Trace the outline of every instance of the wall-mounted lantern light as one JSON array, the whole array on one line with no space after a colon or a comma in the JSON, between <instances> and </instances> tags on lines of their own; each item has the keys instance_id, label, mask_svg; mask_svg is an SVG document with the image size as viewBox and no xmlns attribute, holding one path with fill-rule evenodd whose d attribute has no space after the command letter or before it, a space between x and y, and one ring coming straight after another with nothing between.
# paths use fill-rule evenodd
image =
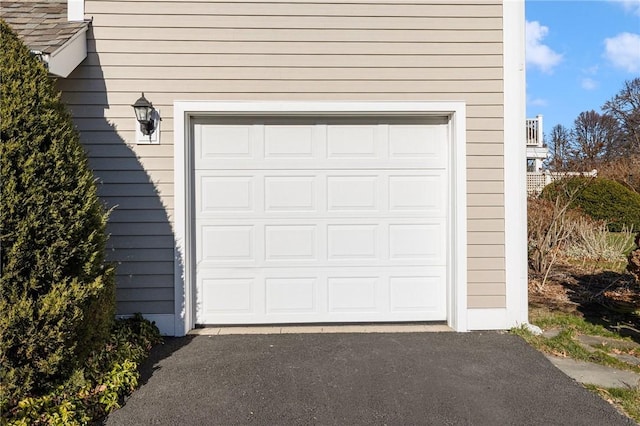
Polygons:
<instances>
[{"instance_id":1,"label":"wall-mounted lantern light","mask_svg":"<svg viewBox=\"0 0 640 426\"><path fill-rule=\"evenodd\" d=\"M143 92L142 95L132 106L135 112L137 121L140 123L140 130L144 136L151 136L157 127L157 121L159 120L159 116L156 111L151 102L149 102L144 96Z\"/></svg>"}]
</instances>

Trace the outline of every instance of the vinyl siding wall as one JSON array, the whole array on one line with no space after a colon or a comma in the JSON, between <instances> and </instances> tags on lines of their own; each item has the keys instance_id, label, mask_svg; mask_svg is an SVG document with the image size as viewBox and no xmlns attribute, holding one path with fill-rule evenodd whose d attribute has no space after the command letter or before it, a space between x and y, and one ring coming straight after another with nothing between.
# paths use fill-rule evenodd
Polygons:
<instances>
[{"instance_id":1,"label":"vinyl siding wall","mask_svg":"<svg viewBox=\"0 0 640 426\"><path fill-rule=\"evenodd\" d=\"M173 240L171 220L173 209L173 101L178 100L412 100L443 101L462 100L467 103L468 253L468 308L505 308L505 263L504 259L502 5L500 1L392 1L362 0L328 3L311 0L281 2L265 1L89 1L85 2L86 17L94 18L88 41L88 58L66 79L59 81L64 100L70 105L101 186L100 192L112 210L109 259L118 262L118 313L172 314L174 310L173 291ZM133 145L135 122L131 106L142 92L162 112L161 145Z\"/></svg>"}]
</instances>

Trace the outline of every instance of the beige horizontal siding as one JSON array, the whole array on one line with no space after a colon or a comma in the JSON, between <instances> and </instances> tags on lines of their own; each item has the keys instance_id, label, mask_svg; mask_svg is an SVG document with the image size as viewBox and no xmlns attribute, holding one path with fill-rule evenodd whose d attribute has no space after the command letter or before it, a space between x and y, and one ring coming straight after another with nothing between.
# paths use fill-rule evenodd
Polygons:
<instances>
[{"instance_id":1,"label":"beige horizontal siding","mask_svg":"<svg viewBox=\"0 0 640 426\"><path fill-rule=\"evenodd\" d=\"M174 251L170 249L148 249L144 250L130 249L118 249L120 250L107 251L107 257L108 261L119 262L127 261L128 262L149 262L154 261L173 262L174 258Z\"/></svg>"},{"instance_id":2,"label":"beige horizontal siding","mask_svg":"<svg viewBox=\"0 0 640 426\"><path fill-rule=\"evenodd\" d=\"M502 32L498 30L382 30L308 29L301 28L293 29L206 29L190 28L188 32L181 28L164 28L162 32L155 32L156 38L150 33L134 40L120 39L97 39L88 42L87 48L88 52L122 52L125 45L131 50L135 49L151 53L160 53L166 50L167 53L308 53L331 53L336 51L335 43L341 43L340 50L357 53L390 52L394 45L405 54L420 54L421 43L459 43L463 42L498 43L502 42ZM310 51L306 50L307 45L315 50ZM135 27L131 32L137 34ZM101 21L93 21L98 25Z\"/></svg>"},{"instance_id":3,"label":"beige horizontal siding","mask_svg":"<svg viewBox=\"0 0 640 426\"><path fill-rule=\"evenodd\" d=\"M468 220L468 232L500 232L504 230L504 219L479 219L476 218Z\"/></svg>"},{"instance_id":4,"label":"beige horizontal siding","mask_svg":"<svg viewBox=\"0 0 640 426\"><path fill-rule=\"evenodd\" d=\"M291 16L189 15L148 15L142 22L136 15L108 15L99 22L104 26L94 29L95 40L128 40L132 37L127 32L128 27L140 27L136 32L136 40L182 40L186 41L201 40L252 40L261 39L265 41L288 40L305 41L321 39L327 41L350 39L357 40L379 41L371 37L379 37L383 40L422 41L426 40L435 41L454 42L470 32L485 32L491 34L498 33L503 18L495 17L476 18L428 17L412 17L360 16L356 22L352 17L340 16L296 16L295 28L291 28ZM193 26L187 34L181 27L174 27L175 21L188 20ZM163 31L159 34L156 27L162 27ZM229 33L226 29L233 29L234 33ZM386 30L384 33L371 31ZM303 35L300 39L291 37ZM453 32L459 32L454 37Z\"/></svg>"},{"instance_id":5,"label":"beige horizontal siding","mask_svg":"<svg viewBox=\"0 0 640 426\"><path fill-rule=\"evenodd\" d=\"M467 108L468 114L473 115L475 120L480 121L484 118L502 118L502 107L494 105L473 105ZM87 118L102 118L104 121L104 107L97 105L87 105L83 106L70 104L70 107L76 120ZM493 146L475 144L467 148L467 155L489 155L502 154L503 150L503 146L498 139L492 141ZM131 114L131 104L121 105L110 104L109 109L110 118L122 121L128 120L135 125L135 121ZM172 109L172 105L164 104L160 104L154 101L154 107L161 110L168 111ZM156 146L138 145L132 145L131 149L151 149L156 150L161 147ZM108 139L101 141L88 141L86 145L109 143ZM163 129L170 129L163 120L161 124ZM477 133L482 130L477 131L469 130L469 133ZM489 152L486 150L494 150Z\"/></svg>"},{"instance_id":6,"label":"beige horizontal siding","mask_svg":"<svg viewBox=\"0 0 640 426\"><path fill-rule=\"evenodd\" d=\"M502 55L483 50L483 44L467 43L448 43L444 51L442 44L423 44L419 54L411 55L398 50L388 53L377 52L373 54L365 54L361 51L348 55L310 53L306 49L296 54L285 53L267 54L259 48L257 53L246 52L242 54L238 51L243 45L235 44L230 52L219 52L215 53L205 52L187 53L183 52L173 53L158 53L140 52L136 53L104 52L89 52L84 64L92 66L121 66L128 63L130 67L160 66L189 68L194 67L236 67L240 69L251 67L248 63L253 63L259 67L373 67L380 66L387 67L391 64L398 67L414 67L429 68L435 66L439 68L476 68L481 67L500 68L502 64ZM139 72L134 68L130 68L135 73ZM73 72L71 78L78 73Z\"/></svg>"},{"instance_id":7,"label":"beige horizontal siding","mask_svg":"<svg viewBox=\"0 0 640 426\"><path fill-rule=\"evenodd\" d=\"M297 1L279 2L269 1L235 2L229 1L225 2L204 0L194 1L165 0L159 1L90 1L86 2L86 15L140 15L146 18L159 15L166 15L174 17L181 15L231 15L269 17L274 15L291 17L312 16L365 17L369 16L386 18L395 17L502 17L501 6L497 1L468 1L464 0L395 2L390 0L350 0L348 5L337 2L330 3L325 1Z\"/></svg>"},{"instance_id":8,"label":"beige horizontal siding","mask_svg":"<svg viewBox=\"0 0 640 426\"><path fill-rule=\"evenodd\" d=\"M270 100L284 100L301 101L356 100L363 101L396 100L401 99L409 101L448 101L455 100L450 93L429 93L413 92L398 94L376 92L377 88L372 84L371 91L364 93L355 92L333 93L329 92L279 93L252 93L239 91L232 94L232 100L240 101L251 100L257 101ZM84 98L88 105L92 105L108 107L119 105L131 105L140 94L131 92L110 93L108 100L95 96L103 92L74 92L70 79L64 83L69 87L64 96L65 101L80 109ZM165 93L157 90L144 92L148 97L153 99L154 105L164 106L173 99L184 101L219 100L230 100L231 96L227 93ZM486 105L502 105L504 96L500 93L485 93L479 92L462 95L453 95L473 105L481 104ZM502 139L496 138L497 132L490 130L467 131L467 140L473 143L494 143ZM109 134L95 134L96 130L90 130L95 138L111 139ZM162 116L166 117L166 106ZM173 109L172 105L169 109L169 114ZM120 120L122 124L131 126ZM129 137L126 141L132 141Z\"/></svg>"},{"instance_id":9,"label":"beige horizontal siding","mask_svg":"<svg viewBox=\"0 0 640 426\"><path fill-rule=\"evenodd\" d=\"M492 257L488 257L476 258L468 258L468 264L469 268L477 271L480 270L496 270L505 271L505 263L504 259Z\"/></svg>"},{"instance_id":10,"label":"beige horizontal siding","mask_svg":"<svg viewBox=\"0 0 640 426\"><path fill-rule=\"evenodd\" d=\"M174 93L178 95L185 93L207 93L232 94L241 89L246 92L279 93L314 92L360 92L368 90L373 84L380 85L381 81L365 80L352 81L334 80L190 80L183 81L178 79L166 80L108 80L104 82L91 79L76 79L71 80L77 91L94 92L105 89L109 92L126 92L133 93L142 91L150 94L158 88L157 84L165 88L165 93ZM501 90L502 84L501 80L432 81L428 80L395 80L385 82L383 87L378 88L378 93L411 93L417 91L427 93L445 93L449 94L459 90L469 93Z\"/></svg>"},{"instance_id":11,"label":"beige horizontal siding","mask_svg":"<svg viewBox=\"0 0 640 426\"><path fill-rule=\"evenodd\" d=\"M453 68L441 67L435 68L403 67L387 67L383 68L363 67L352 67L348 68L334 67L247 67L243 68L231 67L182 67L176 66L172 67L150 66L140 69L136 69L134 74L130 68L121 66L90 66L84 74L83 78L97 79L152 80L168 79L209 80L308 80L312 79L325 80L417 80L425 79L432 80L499 80L503 77L500 68L487 68L483 67L469 68Z\"/></svg>"},{"instance_id":12,"label":"beige horizontal siding","mask_svg":"<svg viewBox=\"0 0 640 426\"><path fill-rule=\"evenodd\" d=\"M156 290L151 288L144 292L145 296L140 295L138 299L134 301L123 301L119 299L119 295L124 289L118 288L116 299L117 305L116 315L126 315L138 312L146 314L162 314L173 313L174 309L174 303L173 299L162 301L151 301L148 299L153 299L153 295Z\"/></svg>"},{"instance_id":13,"label":"beige horizontal siding","mask_svg":"<svg viewBox=\"0 0 640 426\"><path fill-rule=\"evenodd\" d=\"M502 194L504 190L504 185L502 181L467 181L467 191L471 194Z\"/></svg>"},{"instance_id":14,"label":"beige horizontal siding","mask_svg":"<svg viewBox=\"0 0 640 426\"><path fill-rule=\"evenodd\" d=\"M491 245L486 243L483 243L475 245L469 244L467 253L469 258L488 258L486 257L504 258L505 254L504 244L495 245ZM469 275L470 275L476 272L475 270L469 269Z\"/></svg>"},{"instance_id":15,"label":"beige horizontal siding","mask_svg":"<svg viewBox=\"0 0 640 426\"><path fill-rule=\"evenodd\" d=\"M486 283L469 283L468 294L470 296L503 295L505 291L505 286L503 282L493 283L495 282L490 282Z\"/></svg>"},{"instance_id":16,"label":"beige horizontal siding","mask_svg":"<svg viewBox=\"0 0 640 426\"><path fill-rule=\"evenodd\" d=\"M506 304L506 296L502 295L468 295L467 302L468 308L473 309L505 308Z\"/></svg>"},{"instance_id":17,"label":"beige horizontal siding","mask_svg":"<svg viewBox=\"0 0 640 426\"><path fill-rule=\"evenodd\" d=\"M347 2L324 2L320 0L281 1L124 1L86 0L86 15L93 18L86 61L66 79L58 80L65 100L70 106L99 182L99 193L111 211L108 258L118 264L118 313L173 313L173 258L174 242L171 219L173 212L173 105L176 100L388 100L466 101L467 107L468 256L469 307L505 307L504 260L502 6L499 0L460 1L446 0L351 0ZM130 106L143 91L161 113L161 145L133 145L136 124Z\"/></svg>"},{"instance_id":18,"label":"beige horizontal siding","mask_svg":"<svg viewBox=\"0 0 640 426\"><path fill-rule=\"evenodd\" d=\"M111 183L149 183L149 177L146 172L142 170L126 171L115 171L101 171L99 182L102 183L106 182ZM167 183L172 184L174 180L174 176L173 169L169 171L157 171L154 173L153 182L158 183Z\"/></svg>"},{"instance_id":19,"label":"beige horizontal siding","mask_svg":"<svg viewBox=\"0 0 640 426\"><path fill-rule=\"evenodd\" d=\"M159 223L166 222L167 218L171 218L173 214L173 210L160 211L156 209L147 209L129 210L127 211L116 209L110 213L109 219L111 223L147 223L152 222Z\"/></svg>"}]
</instances>

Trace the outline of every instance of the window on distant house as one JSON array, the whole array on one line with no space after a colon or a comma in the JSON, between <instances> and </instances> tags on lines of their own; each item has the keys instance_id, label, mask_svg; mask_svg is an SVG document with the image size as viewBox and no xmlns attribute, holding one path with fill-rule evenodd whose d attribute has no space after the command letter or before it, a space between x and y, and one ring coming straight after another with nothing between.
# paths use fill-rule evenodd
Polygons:
<instances>
[{"instance_id":1,"label":"window on distant house","mask_svg":"<svg viewBox=\"0 0 640 426\"><path fill-rule=\"evenodd\" d=\"M527 159L527 172L535 172L536 170L536 163L535 159Z\"/></svg>"}]
</instances>

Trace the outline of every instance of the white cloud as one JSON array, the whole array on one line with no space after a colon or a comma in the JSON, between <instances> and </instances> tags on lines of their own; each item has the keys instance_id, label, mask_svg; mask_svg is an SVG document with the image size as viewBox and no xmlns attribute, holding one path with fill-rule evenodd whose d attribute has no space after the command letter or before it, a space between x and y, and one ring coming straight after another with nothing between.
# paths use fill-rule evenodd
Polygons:
<instances>
[{"instance_id":1,"label":"white cloud","mask_svg":"<svg viewBox=\"0 0 640 426\"><path fill-rule=\"evenodd\" d=\"M526 22L526 63L538 68L543 72L548 73L552 73L554 67L560 63L562 59L562 55L557 53L548 46L541 42L547 35L549 31L548 27L542 25L537 21Z\"/></svg>"},{"instance_id":2,"label":"white cloud","mask_svg":"<svg viewBox=\"0 0 640 426\"><path fill-rule=\"evenodd\" d=\"M544 99L540 98L536 98L529 101L529 104L533 106L543 107L548 105L548 101Z\"/></svg>"},{"instance_id":3,"label":"white cloud","mask_svg":"<svg viewBox=\"0 0 640 426\"><path fill-rule=\"evenodd\" d=\"M614 37L605 39L605 51L604 55L615 67L620 68L628 72L632 73L640 71L640 35L638 34L623 32Z\"/></svg>"},{"instance_id":4,"label":"white cloud","mask_svg":"<svg viewBox=\"0 0 640 426\"><path fill-rule=\"evenodd\" d=\"M612 0L613 2L618 3L628 12L638 16L640 16L640 0Z\"/></svg>"},{"instance_id":5,"label":"white cloud","mask_svg":"<svg viewBox=\"0 0 640 426\"><path fill-rule=\"evenodd\" d=\"M595 75L597 74L599 70L599 66L598 65L594 65L585 69L582 69L582 72L588 75Z\"/></svg>"},{"instance_id":6,"label":"white cloud","mask_svg":"<svg viewBox=\"0 0 640 426\"><path fill-rule=\"evenodd\" d=\"M596 89L598 85L596 81L590 78L583 78L581 82L581 85L583 89L588 90L592 90Z\"/></svg>"}]
</instances>

